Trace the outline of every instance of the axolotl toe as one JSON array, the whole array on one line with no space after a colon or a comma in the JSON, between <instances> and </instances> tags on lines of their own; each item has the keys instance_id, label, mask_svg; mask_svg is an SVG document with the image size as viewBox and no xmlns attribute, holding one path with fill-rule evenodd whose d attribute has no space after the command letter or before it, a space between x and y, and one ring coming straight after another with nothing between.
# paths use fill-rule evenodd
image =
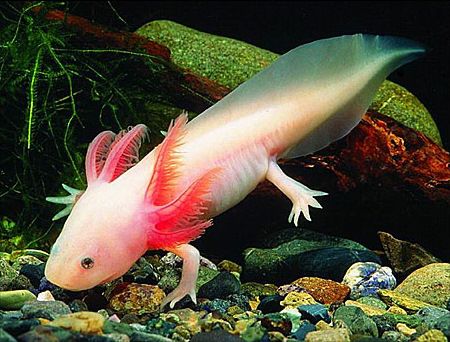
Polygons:
<instances>
[{"instance_id":1,"label":"axolotl toe","mask_svg":"<svg viewBox=\"0 0 450 342\"><path fill-rule=\"evenodd\" d=\"M344 136L360 121L382 81L395 69L423 54L425 49L418 43L403 38L357 34L316 41L299 47L287 53L204 112L188 123L187 116L183 113L171 125L163 142L140 161L137 156L140 145L146 134L146 127L141 124L118 134L108 131L100 133L89 146L86 159L87 190L70 198L77 199L51 252L45 271L46 277L55 284L71 290L83 290L120 277L149 249L161 249L175 253L184 260L180 285L166 297L163 304L173 305L187 294L196 302L195 286L198 272L200 254L189 242L199 237L212 223L212 218L239 203L263 180L269 180L291 200L293 205L289 218L297 226L301 213L310 221L309 207L322 208L316 198L327 194L323 191L313 190L284 174L276 162L281 158L293 158L315 152Z\"/></svg>"}]
</instances>

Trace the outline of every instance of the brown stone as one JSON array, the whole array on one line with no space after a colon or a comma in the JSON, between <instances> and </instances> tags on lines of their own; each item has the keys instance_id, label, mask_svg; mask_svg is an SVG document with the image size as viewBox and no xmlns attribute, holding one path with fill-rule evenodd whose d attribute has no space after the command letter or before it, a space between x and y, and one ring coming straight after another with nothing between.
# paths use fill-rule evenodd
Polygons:
<instances>
[{"instance_id":1,"label":"brown stone","mask_svg":"<svg viewBox=\"0 0 450 342\"><path fill-rule=\"evenodd\" d=\"M153 313L159 310L161 303L166 294L157 285L153 285L131 283L124 286L120 285L113 292L109 302L109 307L116 311L124 314L131 313L140 315L143 314Z\"/></svg>"},{"instance_id":2,"label":"brown stone","mask_svg":"<svg viewBox=\"0 0 450 342\"><path fill-rule=\"evenodd\" d=\"M310 294L315 300L324 304L339 303L343 302L350 293L350 288L346 285L330 280L314 277L303 277L296 280L291 283L300 287Z\"/></svg>"},{"instance_id":3,"label":"brown stone","mask_svg":"<svg viewBox=\"0 0 450 342\"><path fill-rule=\"evenodd\" d=\"M421 246L418 244L405 241L394 238L391 234L384 232L377 232L386 255L394 271L401 274L408 274L417 269L430 264L440 262L438 258L435 257Z\"/></svg>"}]
</instances>

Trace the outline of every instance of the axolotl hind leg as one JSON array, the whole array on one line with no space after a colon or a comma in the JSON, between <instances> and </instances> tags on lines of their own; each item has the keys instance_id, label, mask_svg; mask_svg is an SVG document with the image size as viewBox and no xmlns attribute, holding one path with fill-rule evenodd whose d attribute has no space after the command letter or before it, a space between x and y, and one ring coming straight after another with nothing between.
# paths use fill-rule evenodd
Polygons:
<instances>
[{"instance_id":1,"label":"axolotl hind leg","mask_svg":"<svg viewBox=\"0 0 450 342\"><path fill-rule=\"evenodd\" d=\"M327 195L327 193L310 189L299 182L287 176L278 165L275 160L269 160L269 166L266 175L266 179L272 183L288 197L292 202L293 206L290 214L288 220L290 222L294 221L295 226L297 226L301 211L303 214L308 221L312 221L309 214L309 206L316 208L323 208L314 197Z\"/></svg>"},{"instance_id":2,"label":"axolotl hind leg","mask_svg":"<svg viewBox=\"0 0 450 342\"><path fill-rule=\"evenodd\" d=\"M198 274L200 259L200 253L196 248L188 244L183 244L167 250L177 255L183 259L183 264L181 280L178 286L163 299L161 306L161 310L166 304L170 303L169 306L172 309L177 302L187 295L189 295L194 303L196 303L196 293L195 291Z\"/></svg>"}]
</instances>

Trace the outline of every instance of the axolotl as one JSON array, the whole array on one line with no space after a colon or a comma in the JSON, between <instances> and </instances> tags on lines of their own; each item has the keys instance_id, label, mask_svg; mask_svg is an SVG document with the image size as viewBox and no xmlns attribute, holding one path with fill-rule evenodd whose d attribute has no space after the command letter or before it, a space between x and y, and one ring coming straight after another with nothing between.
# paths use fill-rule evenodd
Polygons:
<instances>
[{"instance_id":1,"label":"axolotl","mask_svg":"<svg viewBox=\"0 0 450 342\"><path fill-rule=\"evenodd\" d=\"M188 243L200 236L212 223L212 218L239 203L262 181L269 180L293 202L289 220L297 225L301 213L310 221L309 207L322 208L315 197L326 195L323 191L313 190L286 175L276 163L280 158L294 158L315 152L346 135L361 119L381 83L392 71L422 55L425 50L422 45L410 40L396 37L355 34L320 40L300 46L281 56L276 61L189 122L184 112L172 122L163 141L139 162L137 153L147 132L146 125L140 124L116 135L110 131L101 132L89 145L85 162L88 188L82 193L65 186L72 195L58 202L70 204L59 216L70 213L58 238L52 248L45 270L45 275L49 281L63 288L75 291L87 289L120 277L148 250L160 249L174 253L183 259L182 275L178 287L164 298L163 304L172 306L187 294L196 303L195 287L198 274L200 255L198 250Z\"/></svg>"}]
</instances>

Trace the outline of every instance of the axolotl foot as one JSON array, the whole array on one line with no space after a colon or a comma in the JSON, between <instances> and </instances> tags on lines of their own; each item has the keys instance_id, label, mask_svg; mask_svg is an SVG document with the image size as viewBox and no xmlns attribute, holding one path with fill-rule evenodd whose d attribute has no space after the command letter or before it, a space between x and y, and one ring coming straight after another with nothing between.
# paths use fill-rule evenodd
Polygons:
<instances>
[{"instance_id":1,"label":"axolotl foot","mask_svg":"<svg viewBox=\"0 0 450 342\"><path fill-rule=\"evenodd\" d=\"M175 304L187 295L189 295L192 301L196 304L196 294L195 290L200 260L200 253L196 248L188 244L184 244L167 250L177 255L183 259L183 264L181 280L177 288L166 296L163 300L160 307L162 310L167 303L171 309L175 306Z\"/></svg>"}]
</instances>

